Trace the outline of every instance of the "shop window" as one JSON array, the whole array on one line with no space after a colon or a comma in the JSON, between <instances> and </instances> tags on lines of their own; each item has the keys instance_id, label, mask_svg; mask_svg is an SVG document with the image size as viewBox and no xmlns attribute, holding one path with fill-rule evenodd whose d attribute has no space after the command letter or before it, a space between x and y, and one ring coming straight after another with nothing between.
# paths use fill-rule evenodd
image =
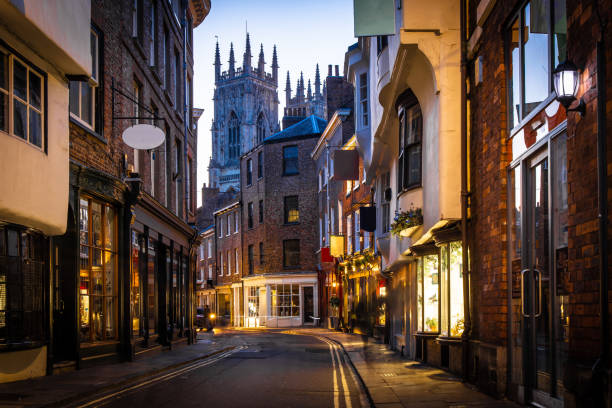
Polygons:
<instances>
[{"instance_id":1,"label":"shop window","mask_svg":"<svg viewBox=\"0 0 612 408\"><path fill-rule=\"evenodd\" d=\"M156 262L155 263L156 253L157 241L150 237L148 238L147 268L147 299L148 321L148 333L157 333L156 304L157 281Z\"/></svg>"},{"instance_id":2,"label":"shop window","mask_svg":"<svg viewBox=\"0 0 612 408\"><path fill-rule=\"evenodd\" d=\"M247 312L249 318L255 318L259 316L259 287L248 287L247 298L248 311Z\"/></svg>"},{"instance_id":3,"label":"shop window","mask_svg":"<svg viewBox=\"0 0 612 408\"><path fill-rule=\"evenodd\" d=\"M398 181L398 193L421 185L421 174L422 170L421 157L422 148L421 144L422 138L422 116L420 107L412 92L408 91L408 96L404 97L404 102L398 107L399 117L399 150L397 179Z\"/></svg>"},{"instance_id":4,"label":"shop window","mask_svg":"<svg viewBox=\"0 0 612 408\"><path fill-rule=\"evenodd\" d=\"M270 284L271 302L272 302L271 311L273 317L295 317L299 316L299 308L300 304L299 295L299 285L293 284Z\"/></svg>"},{"instance_id":5,"label":"shop window","mask_svg":"<svg viewBox=\"0 0 612 408\"><path fill-rule=\"evenodd\" d=\"M46 260L48 259L48 240L41 234L16 228L0 226L0 344L36 343L45 339L43 306L44 302L44 281Z\"/></svg>"},{"instance_id":6,"label":"shop window","mask_svg":"<svg viewBox=\"0 0 612 408\"><path fill-rule=\"evenodd\" d=\"M79 329L81 341L86 342L99 341L117 338L117 255L116 234L117 224L115 210L109 205L84 196L80 198L80 255L79 292L80 296L79 309Z\"/></svg>"},{"instance_id":7,"label":"shop window","mask_svg":"<svg viewBox=\"0 0 612 408\"><path fill-rule=\"evenodd\" d=\"M446 336L457 337L462 335L464 329L463 288L462 246L460 240L441 245L440 252L441 278L441 311L442 317L440 331L440 336Z\"/></svg>"},{"instance_id":8,"label":"shop window","mask_svg":"<svg viewBox=\"0 0 612 408\"><path fill-rule=\"evenodd\" d=\"M135 337L139 337L144 335L143 306L142 304L144 291L142 285L140 261L145 255L145 251L146 249L143 244L144 236L136 231L132 230L132 258L131 273L132 277L131 282L131 295L130 303L132 323L132 332Z\"/></svg>"},{"instance_id":9,"label":"shop window","mask_svg":"<svg viewBox=\"0 0 612 408\"><path fill-rule=\"evenodd\" d=\"M506 45L508 66L508 106L509 123L512 129L517 126L552 93L552 71L558 64L566 59L567 29L566 7L565 0L548 1L540 0L532 0L522 7L508 29Z\"/></svg>"},{"instance_id":10,"label":"shop window","mask_svg":"<svg viewBox=\"0 0 612 408\"><path fill-rule=\"evenodd\" d=\"M299 196L285 196L284 199L284 223L287 224L298 223L300 219L299 218Z\"/></svg>"},{"instance_id":11,"label":"shop window","mask_svg":"<svg viewBox=\"0 0 612 408\"><path fill-rule=\"evenodd\" d=\"M298 146L284 146L283 149L283 175L286 176L291 175L295 175L299 174L298 157Z\"/></svg>"},{"instance_id":12,"label":"shop window","mask_svg":"<svg viewBox=\"0 0 612 408\"><path fill-rule=\"evenodd\" d=\"M16 56L0 48L0 131L16 136L35 146L44 150L46 147L44 143L45 97L44 93L46 89L44 76L40 71L22 61Z\"/></svg>"},{"instance_id":13,"label":"shop window","mask_svg":"<svg viewBox=\"0 0 612 408\"><path fill-rule=\"evenodd\" d=\"M292 267L296 267L300 265L300 240L298 239L283 240L283 266L286 268Z\"/></svg>"},{"instance_id":14,"label":"shop window","mask_svg":"<svg viewBox=\"0 0 612 408\"><path fill-rule=\"evenodd\" d=\"M439 262L439 257L436 253L435 255L427 255L420 258L418 262L417 283L418 300L417 302L418 324L418 331L425 332L439 332L439 299L440 293L439 270L438 264Z\"/></svg>"}]
</instances>

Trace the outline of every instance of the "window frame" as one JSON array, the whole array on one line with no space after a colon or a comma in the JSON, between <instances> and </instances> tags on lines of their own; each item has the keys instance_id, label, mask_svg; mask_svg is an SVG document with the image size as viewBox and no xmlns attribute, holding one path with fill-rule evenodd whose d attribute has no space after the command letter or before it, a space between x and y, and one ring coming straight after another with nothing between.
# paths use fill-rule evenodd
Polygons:
<instances>
[{"instance_id":1,"label":"window frame","mask_svg":"<svg viewBox=\"0 0 612 408\"><path fill-rule=\"evenodd\" d=\"M263 164L264 166L263 159L263 152L261 149L258 153L258 179L262 179L264 177L263 173Z\"/></svg>"},{"instance_id":2,"label":"window frame","mask_svg":"<svg viewBox=\"0 0 612 408\"><path fill-rule=\"evenodd\" d=\"M259 200L258 209L258 218L259 224L263 224L264 220L264 200Z\"/></svg>"},{"instance_id":3,"label":"window frame","mask_svg":"<svg viewBox=\"0 0 612 408\"><path fill-rule=\"evenodd\" d=\"M93 76L93 64L92 67L92 75L90 79L95 85L93 85L89 82L81 81L70 81L69 86L69 94L71 85L78 86L78 114L72 112L70 105L70 95L69 98L69 115L72 120L76 121L79 125L98 133L102 133L101 123L102 119L101 115L103 111L99 105L104 102L101 99L100 92L104 92L100 77L102 71L101 62L101 53L100 48L101 32L92 25L89 33L95 37L96 49L96 61L95 66L97 75ZM91 88L91 115L92 123L88 123L83 117L82 106L83 87L85 86Z\"/></svg>"},{"instance_id":4,"label":"window frame","mask_svg":"<svg viewBox=\"0 0 612 408\"><path fill-rule=\"evenodd\" d=\"M37 149L46 154L48 150L47 125L47 112L48 78L47 73L39 68L13 49L0 39L0 51L5 52L6 56L7 88L0 88L0 97L5 96L7 105L6 109L7 119L7 130L0 129L1 132L18 139ZM14 93L14 65L15 59L26 68L26 101ZM25 138L14 133L15 104L15 100L26 107ZM41 147L30 141L30 108L40 115L40 139ZM30 103L30 72L40 79L40 109Z\"/></svg>"},{"instance_id":5,"label":"window frame","mask_svg":"<svg viewBox=\"0 0 612 408\"><path fill-rule=\"evenodd\" d=\"M418 259L417 281L417 294L420 292L422 300L421 310L419 311L419 306L417 303L417 313L421 313L417 318L417 333L428 334L440 334L441 322L441 283L440 279L441 267L440 251L439 249L435 252L429 253L419 257ZM437 330L426 330L425 311L425 278L425 257L437 257L437 274L438 278L437 299ZM420 275L421 279L421 282L418 281Z\"/></svg>"},{"instance_id":6,"label":"window frame","mask_svg":"<svg viewBox=\"0 0 612 408\"><path fill-rule=\"evenodd\" d=\"M253 202L249 202L247 205L247 221L248 229L252 229L254 225L253 213L254 209L253 206Z\"/></svg>"},{"instance_id":7,"label":"window frame","mask_svg":"<svg viewBox=\"0 0 612 408\"><path fill-rule=\"evenodd\" d=\"M282 170L282 176L290 176L299 175L299 150L298 145L291 145L283 146ZM295 171L289 172L287 168L288 164L291 161L295 160ZM295 157L288 158L286 152L290 149L295 149L296 155L295 153Z\"/></svg>"},{"instance_id":8,"label":"window frame","mask_svg":"<svg viewBox=\"0 0 612 408\"><path fill-rule=\"evenodd\" d=\"M283 205L284 213L283 217L284 225L292 225L299 224L300 222L299 195L292 195L288 196L283 196ZM297 211L297 219L293 221L290 221L291 217L290 216L290 211ZM288 206L295 198L295 205L290 208Z\"/></svg>"},{"instance_id":9,"label":"window frame","mask_svg":"<svg viewBox=\"0 0 612 408\"><path fill-rule=\"evenodd\" d=\"M252 160L250 157L246 162L246 182L247 186L252 186L253 175Z\"/></svg>"},{"instance_id":10,"label":"window frame","mask_svg":"<svg viewBox=\"0 0 612 408\"><path fill-rule=\"evenodd\" d=\"M408 100L404 100L398 107L399 132L398 141L397 178L397 194L398 196L408 191L422 187L423 169L423 114L420 105L416 99L408 98ZM419 180L411 183L407 182L406 166L410 170L410 157L413 149L419 149ZM410 118L410 125L408 122L408 114L417 110L420 114L416 117L420 124L419 129L420 135L415 136L416 141L411 142L404 145L407 138L406 133L412 125L415 119L411 113Z\"/></svg>"},{"instance_id":11,"label":"window frame","mask_svg":"<svg viewBox=\"0 0 612 408\"><path fill-rule=\"evenodd\" d=\"M265 257L264 250L264 245L263 241L260 241L259 244L259 261L260 265L263 265L265 261L264 255Z\"/></svg>"},{"instance_id":12,"label":"window frame","mask_svg":"<svg viewBox=\"0 0 612 408\"><path fill-rule=\"evenodd\" d=\"M288 269L295 268L299 268L301 263L300 254L300 239L284 239L283 242L283 268ZM293 249L291 254L286 253L292 249L286 247L290 244L294 244L297 246L297 250ZM297 257L297 262L289 264L290 256Z\"/></svg>"},{"instance_id":13,"label":"window frame","mask_svg":"<svg viewBox=\"0 0 612 408\"><path fill-rule=\"evenodd\" d=\"M365 128L369 126L369 98L368 75L368 71L359 74L359 100L358 100L361 119L360 123L362 128ZM364 88L365 90L365 97L364 94Z\"/></svg>"},{"instance_id":14,"label":"window frame","mask_svg":"<svg viewBox=\"0 0 612 408\"><path fill-rule=\"evenodd\" d=\"M254 271L254 244L249 244L247 250L248 265L249 275L252 275Z\"/></svg>"}]
</instances>

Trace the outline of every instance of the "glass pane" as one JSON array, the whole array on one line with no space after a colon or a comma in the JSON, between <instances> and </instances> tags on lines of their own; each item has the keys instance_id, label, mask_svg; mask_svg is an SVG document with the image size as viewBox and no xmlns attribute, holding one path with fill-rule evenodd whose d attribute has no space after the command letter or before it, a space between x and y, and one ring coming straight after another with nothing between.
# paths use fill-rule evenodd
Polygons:
<instances>
[{"instance_id":1,"label":"glass pane","mask_svg":"<svg viewBox=\"0 0 612 408\"><path fill-rule=\"evenodd\" d=\"M92 258L92 267L101 267L102 265L102 251L99 249L93 248L92 250L91 248Z\"/></svg>"},{"instance_id":2,"label":"glass pane","mask_svg":"<svg viewBox=\"0 0 612 408\"><path fill-rule=\"evenodd\" d=\"M528 115L533 109L549 95L549 69L550 64L548 54L548 39L550 15L549 0L533 0L524 8L524 19L525 29L523 30L524 36L523 40L524 46L524 90L525 94L524 103L524 116Z\"/></svg>"},{"instance_id":3,"label":"glass pane","mask_svg":"<svg viewBox=\"0 0 612 408\"><path fill-rule=\"evenodd\" d=\"M92 202L91 210L92 212L92 245L99 247L103 246L102 245L102 215L101 213L102 209L101 204L96 202Z\"/></svg>"},{"instance_id":4,"label":"glass pane","mask_svg":"<svg viewBox=\"0 0 612 408\"><path fill-rule=\"evenodd\" d=\"M156 242L150 238L149 241L147 271L147 302L149 325L149 332L152 333L156 332L156 312L155 305L156 285L155 262L155 252Z\"/></svg>"},{"instance_id":5,"label":"glass pane","mask_svg":"<svg viewBox=\"0 0 612 408\"><path fill-rule=\"evenodd\" d=\"M408 153L409 161L409 165L405 167L408 171L407 180L408 186L420 184L421 180L421 144L415 145L409 149L409 155Z\"/></svg>"},{"instance_id":6,"label":"glass pane","mask_svg":"<svg viewBox=\"0 0 612 408\"><path fill-rule=\"evenodd\" d=\"M90 341L90 321L89 317L90 307L90 296L86 295L82 295L80 298L79 312L80 320L80 337L81 341Z\"/></svg>"},{"instance_id":7,"label":"glass pane","mask_svg":"<svg viewBox=\"0 0 612 408\"><path fill-rule=\"evenodd\" d=\"M105 251L104 254L105 261L104 270L104 295L108 296L115 294L115 256L111 252Z\"/></svg>"},{"instance_id":8,"label":"glass pane","mask_svg":"<svg viewBox=\"0 0 612 408\"><path fill-rule=\"evenodd\" d=\"M440 285L441 293L441 317L440 332L441 336L449 336L449 298L449 270L448 272L449 264L448 260L449 252L449 245L445 243L440 249L441 256L440 259L441 266L440 270L441 274L441 287Z\"/></svg>"},{"instance_id":9,"label":"glass pane","mask_svg":"<svg viewBox=\"0 0 612 408\"><path fill-rule=\"evenodd\" d=\"M71 81L69 85L69 106L70 112L77 116L80 116L79 112L80 112L79 108L80 108L79 104L80 88L80 82Z\"/></svg>"},{"instance_id":10,"label":"glass pane","mask_svg":"<svg viewBox=\"0 0 612 408\"><path fill-rule=\"evenodd\" d=\"M42 147L42 131L41 114L31 108L30 107L29 124L29 142L39 147Z\"/></svg>"},{"instance_id":11,"label":"glass pane","mask_svg":"<svg viewBox=\"0 0 612 408\"><path fill-rule=\"evenodd\" d=\"M39 110L41 109L41 78L37 75L31 71L29 73L29 104Z\"/></svg>"},{"instance_id":12,"label":"glass pane","mask_svg":"<svg viewBox=\"0 0 612 408\"><path fill-rule=\"evenodd\" d=\"M14 95L20 98L25 101L27 101L27 68L17 60L13 60L13 74L13 89Z\"/></svg>"},{"instance_id":13,"label":"glass pane","mask_svg":"<svg viewBox=\"0 0 612 408\"><path fill-rule=\"evenodd\" d=\"M0 51L0 88L1 88L8 91L8 55Z\"/></svg>"},{"instance_id":14,"label":"glass pane","mask_svg":"<svg viewBox=\"0 0 612 408\"><path fill-rule=\"evenodd\" d=\"M461 242L458 241L450 243L450 260L449 264L450 292L450 336L459 336L463 333L464 327L463 279L462 250Z\"/></svg>"},{"instance_id":15,"label":"glass pane","mask_svg":"<svg viewBox=\"0 0 612 408\"><path fill-rule=\"evenodd\" d=\"M80 268L82 271L82 273L84 269L86 273L88 273L89 263L89 248L85 246L80 246Z\"/></svg>"},{"instance_id":16,"label":"glass pane","mask_svg":"<svg viewBox=\"0 0 612 408\"><path fill-rule=\"evenodd\" d=\"M418 331L424 331L423 320L423 261L421 257L417 262L417 323Z\"/></svg>"},{"instance_id":17,"label":"glass pane","mask_svg":"<svg viewBox=\"0 0 612 408\"><path fill-rule=\"evenodd\" d=\"M0 131L8 132L9 117L8 108L9 108L8 101L8 95L0 91Z\"/></svg>"},{"instance_id":18,"label":"glass pane","mask_svg":"<svg viewBox=\"0 0 612 408\"><path fill-rule=\"evenodd\" d=\"M80 244L89 244L88 234L89 228L89 214L88 201L84 199L80 199Z\"/></svg>"},{"instance_id":19,"label":"glass pane","mask_svg":"<svg viewBox=\"0 0 612 408\"><path fill-rule=\"evenodd\" d=\"M554 0L553 14L553 47L554 57L553 66L555 67L560 63L567 59L567 28L566 5L566 0Z\"/></svg>"},{"instance_id":20,"label":"glass pane","mask_svg":"<svg viewBox=\"0 0 612 408\"><path fill-rule=\"evenodd\" d=\"M103 302L103 297L99 296L92 296L92 328L94 339L99 341L104 339L102 329L102 322L104 317Z\"/></svg>"},{"instance_id":21,"label":"glass pane","mask_svg":"<svg viewBox=\"0 0 612 408\"><path fill-rule=\"evenodd\" d=\"M131 303L132 328L134 336L138 336L142 333L140 331L141 319L141 293L139 261L140 249L138 242L137 231L132 231L133 241L135 240L136 244L132 243L132 254L131 258L132 264L131 273L132 271L131 294Z\"/></svg>"},{"instance_id":22,"label":"glass pane","mask_svg":"<svg viewBox=\"0 0 612 408\"><path fill-rule=\"evenodd\" d=\"M519 37L519 20L518 18L512 23L509 41L510 52L509 71L509 77L511 81L509 99L509 105L510 123L512 128L516 127L520 120L520 96L519 92L520 86L520 60Z\"/></svg>"},{"instance_id":23,"label":"glass pane","mask_svg":"<svg viewBox=\"0 0 612 408\"><path fill-rule=\"evenodd\" d=\"M109 206L105 206L105 217L104 246L106 249L115 250L115 228L116 230L115 221L115 217L113 208Z\"/></svg>"},{"instance_id":24,"label":"glass pane","mask_svg":"<svg viewBox=\"0 0 612 408\"><path fill-rule=\"evenodd\" d=\"M424 298L424 315L425 331L434 332L439 331L439 282L438 259L438 255L428 255L423 258L423 264Z\"/></svg>"},{"instance_id":25,"label":"glass pane","mask_svg":"<svg viewBox=\"0 0 612 408\"><path fill-rule=\"evenodd\" d=\"M20 102L16 99L14 99L14 112L13 133L17 136L27 140L27 109L26 105Z\"/></svg>"},{"instance_id":26,"label":"glass pane","mask_svg":"<svg viewBox=\"0 0 612 408\"><path fill-rule=\"evenodd\" d=\"M97 71L97 67L98 63L97 58L98 53L97 46L98 46L97 41L97 37L92 31L90 34L91 45L92 67L92 78L97 79L98 76Z\"/></svg>"},{"instance_id":27,"label":"glass pane","mask_svg":"<svg viewBox=\"0 0 612 408\"><path fill-rule=\"evenodd\" d=\"M92 107L93 89L88 84L84 83L81 86L81 119L91 125L93 116L92 111Z\"/></svg>"},{"instance_id":28,"label":"glass pane","mask_svg":"<svg viewBox=\"0 0 612 408\"><path fill-rule=\"evenodd\" d=\"M106 314L105 319L105 335L107 339L111 339L115 338L115 315L116 317L115 308L115 297L105 297Z\"/></svg>"}]
</instances>

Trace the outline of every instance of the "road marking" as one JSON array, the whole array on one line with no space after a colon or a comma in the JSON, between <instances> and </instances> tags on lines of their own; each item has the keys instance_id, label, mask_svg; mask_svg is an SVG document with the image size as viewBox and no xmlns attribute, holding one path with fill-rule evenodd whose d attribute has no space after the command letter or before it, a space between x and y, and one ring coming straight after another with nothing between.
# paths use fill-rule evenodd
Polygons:
<instances>
[{"instance_id":1,"label":"road marking","mask_svg":"<svg viewBox=\"0 0 612 408\"><path fill-rule=\"evenodd\" d=\"M334 406L335 408L339 408L339 394L336 369L336 364L333 352L333 348L331 344L328 343L328 345L332 361L333 371L333 380Z\"/></svg>"},{"instance_id":2,"label":"road marking","mask_svg":"<svg viewBox=\"0 0 612 408\"><path fill-rule=\"evenodd\" d=\"M328 344L330 348L330 352L332 359L334 363L334 384L335 391L338 389L336 382L336 377L335 362L337 361L339 369L342 390L344 397L345 403L345 407L352 408L352 405L350 397L350 389L348 385L344 371L342 359L341 359L337 349L338 345L324 337L316 336L319 340L324 342ZM335 392L335 407L339 407L339 400L337 403L336 401L338 394Z\"/></svg>"},{"instance_id":3,"label":"road marking","mask_svg":"<svg viewBox=\"0 0 612 408\"><path fill-rule=\"evenodd\" d=\"M233 349L210 357L188 366L164 375L150 379L107 395L78 406L80 408L103 405L110 399L136 389L155 383L169 380L188 372L213 364L241 350L246 348L246 346L240 346Z\"/></svg>"}]
</instances>

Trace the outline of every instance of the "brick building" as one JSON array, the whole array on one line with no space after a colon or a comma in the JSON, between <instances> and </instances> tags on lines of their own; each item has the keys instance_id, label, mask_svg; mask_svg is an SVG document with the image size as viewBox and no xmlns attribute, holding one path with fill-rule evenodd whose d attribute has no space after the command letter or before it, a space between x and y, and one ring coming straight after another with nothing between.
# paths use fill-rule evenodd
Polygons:
<instances>
[{"instance_id":1,"label":"brick building","mask_svg":"<svg viewBox=\"0 0 612 408\"><path fill-rule=\"evenodd\" d=\"M236 326L241 326L241 309L242 287L241 283L243 263L242 259L241 224L241 201L234 201L214 212L214 224L216 241L215 245L217 270L215 286L218 322L222 324L230 324Z\"/></svg>"},{"instance_id":2,"label":"brick building","mask_svg":"<svg viewBox=\"0 0 612 408\"><path fill-rule=\"evenodd\" d=\"M66 309L54 311L55 343L58 347L52 356L53 362L79 367L113 359L131 360L146 351L189 340L191 335L197 234L190 224L195 223L195 187L196 139L194 118L202 112L193 112L192 100L193 66L193 28L202 22L211 7L209 1L133 1L107 2L100 0L91 2L91 21L89 35L93 63L92 76L87 82L78 82L79 76L70 82L70 191L67 234L58 239L53 252L57 254L56 303ZM132 149L122 142L122 132L128 127L140 123L150 123L159 127L165 132L165 142L157 148L147 151Z\"/></svg>"},{"instance_id":3,"label":"brick building","mask_svg":"<svg viewBox=\"0 0 612 408\"><path fill-rule=\"evenodd\" d=\"M210 311L216 311L216 297L214 289L217 281L216 258L216 239L215 235L214 224L210 224L208 227L200 231L200 244L198 253L196 287L196 304L198 308L203 308L207 305Z\"/></svg>"},{"instance_id":4,"label":"brick building","mask_svg":"<svg viewBox=\"0 0 612 408\"><path fill-rule=\"evenodd\" d=\"M325 120L314 116L309 117L265 139L263 143L241 157L241 179L243 242L245 325L276 327L295 326L314 323L313 316L318 317L318 307L317 260L314 252L318 249L316 237L317 209L317 180L314 163L310 154L326 124Z\"/></svg>"}]
</instances>

